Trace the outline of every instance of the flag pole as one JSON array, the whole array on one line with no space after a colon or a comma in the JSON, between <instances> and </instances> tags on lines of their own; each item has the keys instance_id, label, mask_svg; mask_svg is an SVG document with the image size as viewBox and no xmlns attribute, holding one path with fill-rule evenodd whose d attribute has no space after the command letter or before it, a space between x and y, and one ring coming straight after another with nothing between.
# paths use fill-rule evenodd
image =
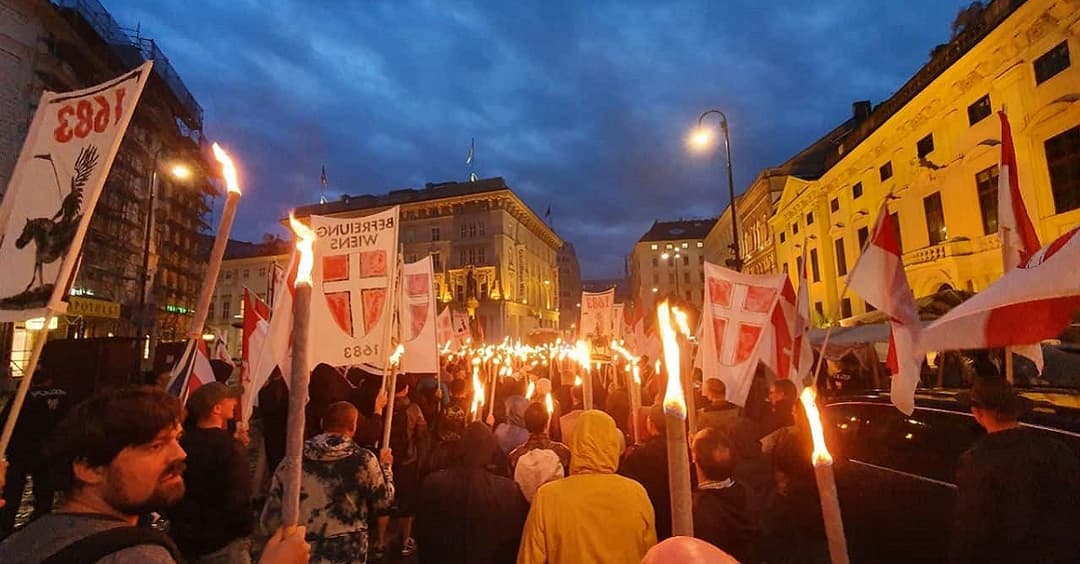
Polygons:
<instances>
[{"instance_id":1,"label":"flag pole","mask_svg":"<svg viewBox=\"0 0 1080 564\"><path fill-rule=\"evenodd\" d=\"M819 357L810 375L816 387L817 382L817 378L824 360L827 347L831 334L835 326L831 323L827 326L820 350ZM842 289L832 309L832 318L836 318L840 312L840 305L845 295L847 294L851 277L849 272L845 279ZM873 239L873 233L871 233L861 247L859 258L851 270L853 271L858 267L858 263L862 258ZM880 218L881 213L888 213L887 202L894 197L891 192L886 197L881 206L882 210L872 225L876 226ZM809 237L809 235L804 241L804 247Z\"/></svg>"}]
</instances>

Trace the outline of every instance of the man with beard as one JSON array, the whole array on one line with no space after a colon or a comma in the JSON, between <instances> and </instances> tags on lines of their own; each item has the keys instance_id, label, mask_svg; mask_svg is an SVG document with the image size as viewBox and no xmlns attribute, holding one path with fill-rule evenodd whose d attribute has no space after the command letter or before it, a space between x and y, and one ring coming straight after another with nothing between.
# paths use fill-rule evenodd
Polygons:
<instances>
[{"instance_id":1,"label":"man with beard","mask_svg":"<svg viewBox=\"0 0 1080 564\"><path fill-rule=\"evenodd\" d=\"M55 464L58 489L64 492L64 502L54 513L43 516L9 537L0 546L0 562L39 563L61 554L77 555L88 562L117 562L172 563L179 560L179 553L169 538L162 533L134 526L139 515L163 509L179 501L184 494L183 474L186 454L178 442L181 433L179 401L156 388L138 387L110 391L93 397L74 408L58 426L49 454Z\"/></svg>"}]
</instances>

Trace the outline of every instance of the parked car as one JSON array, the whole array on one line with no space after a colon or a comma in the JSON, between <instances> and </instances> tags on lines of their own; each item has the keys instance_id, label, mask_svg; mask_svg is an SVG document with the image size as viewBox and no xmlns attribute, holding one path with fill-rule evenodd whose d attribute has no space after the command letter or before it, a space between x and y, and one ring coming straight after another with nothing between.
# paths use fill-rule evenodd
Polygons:
<instances>
[{"instance_id":1,"label":"parked car","mask_svg":"<svg viewBox=\"0 0 1080 564\"><path fill-rule=\"evenodd\" d=\"M916 396L916 408L912 416L906 416L889 403L888 392L876 392L828 399L822 412L830 447L834 455L838 491L852 562L943 562L947 554L956 489L955 478L960 457L985 433L968 411L958 404L955 391L920 391ZM1022 418L1022 424L1050 435L1066 444L1080 457L1080 392L1073 390L1021 391L1036 402L1036 408Z\"/></svg>"}]
</instances>

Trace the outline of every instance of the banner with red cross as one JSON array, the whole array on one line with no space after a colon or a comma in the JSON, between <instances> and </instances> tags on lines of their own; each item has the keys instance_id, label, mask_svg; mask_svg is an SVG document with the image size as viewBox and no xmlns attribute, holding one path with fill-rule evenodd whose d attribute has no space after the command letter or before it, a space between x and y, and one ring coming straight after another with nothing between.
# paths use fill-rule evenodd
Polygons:
<instances>
[{"instance_id":1,"label":"banner with red cross","mask_svg":"<svg viewBox=\"0 0 1080 564\"><path fill-rule=\"evenodd\" d=\"M772 330L772 315L785 280L786 275L754 275L741 273L706 262L705 267L706 282L700 355L704 379L718 378L725 382L728 400L739 405L744 405L759 360L758 350L763 334Z\"/></svg>"},{"instance_id":2,"label":"banner with red cross","mask_svg":"<svg viewBox=\"0 0 1080 564\"><path fill-rule=\"evenodd\" d=\"M388 354L384 338L392 317L394 282L398 277L396 256L398 241L399 209L395 207L388 210L362 217L348 218L311 217L311 225L317 236L314 244L313 293L311 308L309 359L312 364L325 363L335 366L365 365L373 369L382 369Z\"/></svg>"},{"instance_id":3,"label":"banner with red cross","mask_svg":"<svg viewBox=\"0 0 1080 564\"><path fill-rule=\"evenodd\" d=\"M402 365L405 372L414 373L437 373L439 368L436 326L436 311L433 279L432 258L428 256L416 262L404 264L402 292L399 311L405 353Z\"/></svg>"}]
</instances>

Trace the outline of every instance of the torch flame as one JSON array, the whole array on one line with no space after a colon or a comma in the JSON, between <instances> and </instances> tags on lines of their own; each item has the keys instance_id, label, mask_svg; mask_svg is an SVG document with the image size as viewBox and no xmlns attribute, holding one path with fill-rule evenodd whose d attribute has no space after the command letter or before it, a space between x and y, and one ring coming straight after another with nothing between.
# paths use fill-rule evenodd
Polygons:
<instances>
[{"instance_id":1,"label":"torch flame","mask_svg":"<svg viewBox=\"0 0 1080 564\"><path fill-rule=\"evenodd\" d=\"M525 396L526 399L531 400L535 392L535 382L529 381Z\"/></svg>"},{"instance_id":2,"label":"torch flame","mask_svg":"<svg viewBox=\"0 0 1080 564\"><path fill-rule=\"evenodd\" d=\"M299 221L290 213L289 221L292 229L297 239L296 248L299 253L299 260L296 279L294 285L295 288L302 284L312 286L312 281L311 274L314 262L313 251L313 244L316 236L314 231L306 225Z\"/></svg>"},{"instance_id":3,"label":"torch flame","mask_svg":"<svg viewBox=\"0 0 1080 564\"><path fill-rule=\"evenodd\" d=\"M479 407L484 404L485 398L484 389L479 377L479 370L478 366L474 364L472 375L474 396L472 401L471 414L475 416L479 411Z\"/></svg>"},{"instance_id":4,"label":"torch flame","mask_svg":"<svg viewBox=\"0 0 1080 564\"><path fill-rule=\"evenodd\" d=\"M800 395L800 399L804 408L809 422L813 443L812 461L814 465L820 465L831 464L833 459L826 446L822 422L816 401L816 393L812 387L807 386Z\"/></svg>"},{"instance_id":5,"label":"torch flame","mask_svg":"<svg viewBox=\"0 0 1080 564\"><path fill-rule=\"evenodd\" d=\"M228 192L240 193L237 171L231 157L215 142L212 146L213 153L216 160L222 165L223 173L226 183Z\"/></svg>"},{"instance_id":6,"label":"torch flame","mask_svg":"<svg viewBox=\"0 0 1080 564\"><path fill-rule=\"evenodd\" d=\"M688 415L679 372L680 362L680 353L676 335L672 322L672 315L668 302L664 301L658 308L659 325L663 349L664 358L668 373L666 390L663 403L665 413L684 419Z\"/></svg>"},{"instance_id":7,"label":"torch flame","mask_svg":"<svg viewBox=\"0 0 1080 564\"><path fill-rule=\"evenodd\" d=\"M554 406L552 397L551 392L547 393L545 398L545 402L549 417L553 414L554 410Z\"/></svg>"},{"instance_id":8,"label":"torch flame","mask_svg":"<svg viewBox=\"0 0 1080 564\"><path fill-rule=\"evenodd\" d=\"M637 363L634 363L632 372L633 374L633 380L635 384L639 385L641 384L640 373L640 368Z\"/></svg>"},{"instance_id":9,"label":"torch flame","mask_svg":"<svg viewBox=\"0 0 1080 564\"><path fill-rule=\"evenodd\" d=\"M689 327L687 314L684 311L677 307L672 307L672 314L674 315L675 321L680 332L684 337L689 338L692 336Z\"/></svg>"},{"instance_id":10,"label":"torch flame","mask_svg":"<svg viewBox=\"0 0 1080 564\"><path fill-rule=\"evenodd\" d=\"M391 366L399 366L401 358L405 351L405 348L403 344L398 344L395 350L391 355L389 359Z\"/></svg>"},{"instance_id":11,"label":"torch flame","mask_svg":"<svg viewBox=\"0 0 1080 564\"><path fill-rule=\"evenodd\" d=\"M574 386L582 386L583 382L582 378L580 374L579 374L575 376L574 382Z\"/></svg>"}]
</instances>

